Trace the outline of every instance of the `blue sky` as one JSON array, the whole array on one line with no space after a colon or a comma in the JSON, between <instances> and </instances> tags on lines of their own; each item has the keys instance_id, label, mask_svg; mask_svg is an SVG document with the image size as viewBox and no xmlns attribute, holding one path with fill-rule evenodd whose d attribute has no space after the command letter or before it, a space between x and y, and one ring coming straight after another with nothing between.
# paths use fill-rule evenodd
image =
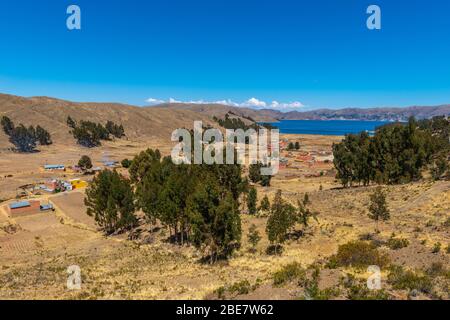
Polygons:
<instances>
[{"instance_id":1,"label":"blue sky","mask_svg":"<svg viewBox=\"0 0 450 320\"><path fill-rule=\"evenodd\" d=\"M0 2L0 92L27 96L44 95L79 101L114 101L145 106L147 99L187 101L214 101L229 100L239 104L253 98L250 102L256 105L262 101L269 105L274 101L285 103L299 102L300 108L430 105L450 103L450 1L444 0L304 0L154 0L150 1L136 0L18 0ZM366 29L366 9L371 4L380 5L382 12L382 30L374 31ZM81 7L82 30L70 31L66 28L66 9L71 3Z\"/></svg>"}]
</instances>

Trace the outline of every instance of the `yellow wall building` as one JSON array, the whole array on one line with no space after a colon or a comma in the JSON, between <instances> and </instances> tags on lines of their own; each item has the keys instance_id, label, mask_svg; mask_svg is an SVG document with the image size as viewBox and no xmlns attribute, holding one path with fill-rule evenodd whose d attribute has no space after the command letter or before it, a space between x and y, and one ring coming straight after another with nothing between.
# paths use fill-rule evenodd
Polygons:
<instances>
[{"instance_id":1,"label":"yellow wall building","mask_svg":"<svg viewBox=\"0 0 450 320\"><path fill-rule=\"evenodd\" d=\"M75 189L86 188L88 185L89 184L85 181L79 179L75 179L70 181L71 184L73 189Z\"/></svg>"}]
</instances>

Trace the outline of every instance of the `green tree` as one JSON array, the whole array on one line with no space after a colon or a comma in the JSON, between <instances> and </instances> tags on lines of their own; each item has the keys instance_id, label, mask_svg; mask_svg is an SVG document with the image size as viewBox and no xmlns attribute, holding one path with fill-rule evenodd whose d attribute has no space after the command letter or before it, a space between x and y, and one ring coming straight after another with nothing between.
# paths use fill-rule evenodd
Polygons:
<instances>
[{"instance_id":1,"label":"green tree","mask_svg":"<svg viewBox=\"0 0 450 320\"><path fill-rule=\"evenodd\" d=\"M272 176L268 175L262 175L261 178L261 183L260 181L261 186L265 187L269 187L270 185Z\"/></svg>"},{"instance_id":2,"label":"green tree","mask_svg":"<svg viewBox=\"0 0 450 320\"><path fill-rule=\"evenodd\" d=\"M388 208L386 198L386 194L381 187L377 187L374 192L374 193L370 195L369 215L368 215L371 219L376 221L376 230L378 231L378 220L386 221L390 219L390 212Z\"/></svg>"},{"instance_id":3,"label":"green tree","mask_svg":"<svg viewBox=\"0 0 450 320\"><path fill-rule=\"evenodd\" d=\"M87 207L87 214L94 217L97 224L106 234L110 234L127 230L137 225L137 219L134 214L135 210L133 190L131 186L130 181L119 175L116 171L104 170L95 178L86 191L85 204Z\"/></svg>"},{"instance_id":4,"label":"green tree","mask_svg":"<svg viewBox=\"0 0 450 320\"><path fill-rule=\"evenodd\" d=\"M67 124L70 128L75 129L77 126L76 120L75 122L69 115L66 122Z\"/></svg>"},{"instance_id":5,"label":"green tree","mask_svg":"<svg viewBox=\"0 0 450 320\"><path fill-rule=\"evenodd\" d=\"M39 142L40 145L51 145L52 143L51 136L49 132L40 126L38 125L36 128L36 134L35 132L36 138Z\"/></svg>"},{"instance_id":6,"label":"green tree","mask_svg":"<svg viewBox=\"0 0 450 320\"><path fill-rule=\"evenodd\" d=\"M275 245L275 252L278 253L278 247L285 242L288 231L295 223L295 208L291 205L287 203L282 197L281 190L278 190L273 201L270 212L266 227L266 232L269 240L271 244Z\"/></svg>"},{"instance_id":7,"label":"green tree","mask_svg":"<svg viewBox=\"0 0 450 320\"><path fill-rule=\"evenodd\" d=\"M251 164L249 167L249 178L251 182L256 183L260 182L262 177L261 174L261 172L262 164L259 162L255 164Z\"/></svg>"},{"instance_id":8,"label":"green tree","mask_svg":"<svg viewBox=\"0 0 450 320\"><path fill-rule=\"evenodd\" d=\"M16 148L19 152L29 153L34 151L36 147L36 139L35 135L34 130L30 130L22 124L15 128L10 136L10 142L14 144Z\"/></svg>"},{"instance_id":9,"label":"green tree","mask_svg":"<svg viewBox=\"0 0 450 320\"><path fill-rule=\"evenodd\" d=\"M304 229L308 228L310 218L314 218L317 222L317 213L312 211L309 207L311 204L308 193L305 193L304 197L302 201L299 200L298 203L296 217L297 222L303 225Z\"/></svg>"},{"instance_id":10,"label":"green tree","mask_svg":"<svg viewBox=\"0 0 450 320\"><path fill-rule=\"evenodd\" d=\"M122 167L127 169L131 166L132 162L132 161L126 158L127 159L123 159L121 162Z\"/></svg>"},{"instance_id":11,"label":"green tree","mask_svg":"<svg viewBox=\"0 0 450 320\"><path fill-rule=\"evenodd\" d=\"M266 194L261 201L260 204L259 210L265 213L270 211L270 203L268 198Z\"/></svg>"},{"instance_id":12,"label":"green tree","mask_svg":"<svg viewBox=\"0 0 450 320\"><path fill-rule=\"evenodd\" d=\"M431 169L431 173L434 180L440 180L441 178L446 172L449 168L448 162L446 158L446 154L441 154L433 163L433 165Z\"/></svg>"},{"instance_id":13,"label":"green tree","mask_svg":"<svg viewBox=\"0 0 450 320\"><path fill-rule=\"evenodd\" d=\"M260 233L259 232L255 224L252 224L249 229L247 236L248 240L251 245L251 250L252 252L256 252L256 248L261 239Z\"/></svg>"},{"instance_id":14,"label":"green tree","mask_svg":"<svg viewBox=\"0 0 450 320\"><path fill-rule=\"evenodd\" d=\"M253 188L250 188L248 193L247 202L248 213L251 215L255 215L257 212L257 192L256 188L252 187Z\"/></svg>"},{"instance_id":15,"label":"green tree","mask_svg":"<svg viewBox=\"0 0 450 320\"><path fill-rule=\"evenodd\" d=\"M0 123L1 123L2 128L6 135L11 136L13 132L15 127L14 124L10 118L6 116L2 116Z\"/></svg>"},{"instance_id":16,"label":"green tree","mask_svg":"<svg viewBox=\"0 0 450 320\"><path fill-rule=\"evenodd\" d=\"M238 204L230 192L225 192L221 187L216 180L209 178L202 183L198 184L194 191L188 199L188 211L191 219L192 227L192 239L197 248L203 248L210 258L210 263L214 263L218 257L224 257L231 253L240 243L241 235L241 223L238 210Z\"/></svg>"},{"instance_id":17,"label":"green tree","mask_svg":"<svg viewBox=\"0 0 450 320\"><path fill-rule=\"evenodd\" d=\"M289 151L296 149L295 148L295 146L293 142L289 142L287 149Z\"/></svg>"},{"instance_id":18,"label":"green tree","mask_svg":"<svg viewBox=\"0 0 450 320\"><path fill-rule=\"evenodd\" d=\"M90 157L86 155L83 155L80 159L78 163L78 166L84 171L91 169L93 167L92 162Z\"/></svg>"},{"instance_id":19,"label":"green tree","mask_svg":"<svg viewBox=\"0 0 450 320\"><path fill-rule=\"evenodd\" d=\"M159 150L146 149L148 150L141 152L136 156L135 156L129 168L129 171L132 182L136 183L143 180L146 175L146 173L150 170L153 165L160 163L161 157Z\"/></svg>"}]
</instances>

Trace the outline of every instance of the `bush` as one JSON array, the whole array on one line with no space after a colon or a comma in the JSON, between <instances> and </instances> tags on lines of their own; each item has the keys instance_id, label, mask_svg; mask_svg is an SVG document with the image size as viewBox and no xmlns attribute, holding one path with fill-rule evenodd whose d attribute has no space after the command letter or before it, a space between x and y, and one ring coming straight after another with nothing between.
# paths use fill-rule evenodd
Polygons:
<instances>
[{"instance_id":1,"label":"bush","mask_svg":"<svg viewBox=\"0 0 450 320\"><path fill-rule=\"evenodd\" d=\"M431 264L431 266L427 269L425 270L426 274L432 277L441 276L446 276L448 272L447 270L441 262L435 262Z\"/></svg>"},{"instance_id":2,"label":"bush","mask_svg":"<svg viewBox=\"0 0 450 320\"><path fill-rule=\"evenodd\" d=\"M409 241L407 239L391 237L387 242L387 246L391 249L394 250L396 250L407 247L409 245Z\"/></svg>"},{"instance_id":3,"label":"bush","mask_svg":"<svg viewBox=\"0 0 450 320\"><path fill-rule=\"evenodd\" d=\"M437 242L439 243L437 243L433 246L432 253L436 254L440 252L441 248L441 243Z\"/></svg>"},{"instance_id":4,"label":"bush","mask_svg":"<svg viewBox=\"0 0 450 320\"><path fill-rule=\"evenodd\" d=\"M430 277L426 275L419 275L412 271L403 269L401 266L393 266L389 274L388 279L388 283L390 283L394 289L405 290L416 290L423 293L428 294L432 292L433 286L432 281Z\"/></svg>"},{"instance_id":5,"label":"bush","mask_svg":"<svg viewBox=\"0 0 450 320\"><path fill-rule=\"evenodd\" d=\"M330 265L350 267L349 266L360 268L365 268L371 265L376 265L380 267L384 266L388 264L389 260L388 256L379 252L375 245L362 241L355 241L339 246L337 254L330 258Z\"/></svg>"},{"instance_id":6,"label":"bush","mask_svg":"<svg viewBox=\"0 0 450 320\"><path fill-rule=\"evenodd\" d=\"M274 273L273 277L274 285L279 286L283 285L284 284L295 280L304 278L305 274L305 270L303 269L299 263L295 262L284 266L278 271Z\"/></svg>"},{"instance_id":7,"label":"bush","mask_svg":"<svg viewBox=\"0 0 450 320\"><path fill-rule=\"evenodd\" d=\"M358 280L352 275L348 274L341 279L341 283L347 291L346 297L350 300L388 300L391 298L390 295L385 292L385 290L370 290L364 280Z\"/></svg>"},{"instance_id":8,"label":"bush","mask_svg":"<svg viewBox=\"0 0 450 320\"><path fill-rule=\"evenodd\" d=\"M230 286L222 286L215 290L213 291L217 295L219 299L224 299L226 298L226 294L227 292L234 296L247 294L257 289L260 283L260 279L257 279L255 284L252 285L248 280L244 280L235 283Z\"/></svg>"},{"instance_id":9,"label":"bush","mask_svg":"<svg viewBox=\"0 0 450 320\"><path fill-rule=\"evenodd\" d=\"M321 290L319 287L317 279L312 279L314 280L306 280L304 284L305 295L305 299L306 298L310 300L329 300L334 297L339 295L340 291L336 288L328 288Z\"/></svg>"},{"instance_id":10,"label":"bush","mask_svg":"<svg viewBox=\"0 0 450 320\"><path fill-rule=\"evenodd\" d=\"M229 289L229 292L240 295L244 294L248 294L251 291L252 287L249 281L248 280L244 280L233 284Z\"/></svg>"}]
</instances>

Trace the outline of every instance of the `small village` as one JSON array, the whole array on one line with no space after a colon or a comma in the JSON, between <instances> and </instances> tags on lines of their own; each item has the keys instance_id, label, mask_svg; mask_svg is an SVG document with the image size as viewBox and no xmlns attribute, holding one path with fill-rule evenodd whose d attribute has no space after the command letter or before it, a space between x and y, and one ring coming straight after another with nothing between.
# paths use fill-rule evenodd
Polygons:
<instances>
[{"instance_id":1,"label":"small village","mask_svg":"<svg viewBox=\"0 0 450 320\"><path fill-rule=\"evenodd\" d=\"M13 218L31 215L55 210L54 206L51 201L50 196L58 194L84 190L95 175L105 168L113 169L120 167L118 161L103 161L103 166L98 166L85 170L77 165L71 166L66 166L62 164L45 164L40 168L40 172L53 174L54 177L35 183L26 184L18 187L16 191L16 199L9 202L6 206L8 215Z\"/></svg>"}]
</instances>

